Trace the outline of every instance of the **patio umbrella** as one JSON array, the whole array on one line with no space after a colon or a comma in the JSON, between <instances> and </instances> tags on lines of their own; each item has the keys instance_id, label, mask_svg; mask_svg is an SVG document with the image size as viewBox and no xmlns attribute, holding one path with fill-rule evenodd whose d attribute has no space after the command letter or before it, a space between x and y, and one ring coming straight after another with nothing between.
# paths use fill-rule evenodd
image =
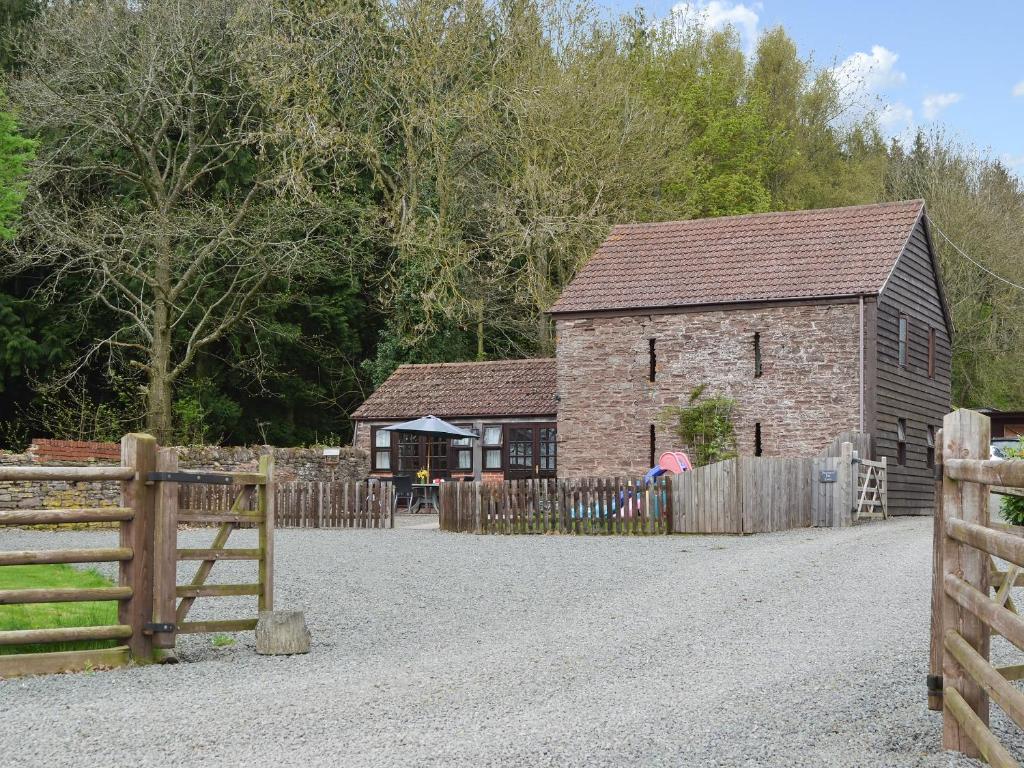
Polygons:
<instances>
[{"instance_id":1,"label":"patio umbrella","mask_svg":"<svg viewBox=\"0 0 1024 768\"><path fill-rule=\"evenodd\" d=\"M432 415L380 428L384 431L399 432L446 437L454 437L475 439L479 436L474 432L458 427Z\"/></svg>"},{"instance_id":2,"label":"patio umbrella","mask_svg":"<svg viewBox=\"0 0 1024 768\"><path fill-rule=\"evenodd\" d=\"M432 415L380 428L384 431L444 437L451 437L477 439L478 435L474 432L458 427ZM430 472L430 451L427 450L427 467L428 479Z\"/></svg>"}]
</instances>

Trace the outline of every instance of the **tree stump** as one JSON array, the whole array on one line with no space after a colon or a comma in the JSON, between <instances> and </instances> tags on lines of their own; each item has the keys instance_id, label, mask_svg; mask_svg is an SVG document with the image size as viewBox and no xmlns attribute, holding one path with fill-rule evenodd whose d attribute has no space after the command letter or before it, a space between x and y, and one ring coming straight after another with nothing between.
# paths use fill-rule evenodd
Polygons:
<instances>
[{"instance_id":1,"label":"tree stump","mask_svg":"<svg viewBox=\"0 0 1024 768\"><path fill-rule=\"evenodd\" d=\"M256 631L256 653L266 655L288 655L309 653L311 635L306 627L303 611L260 611Z\"/></svg>"}]
</instances>

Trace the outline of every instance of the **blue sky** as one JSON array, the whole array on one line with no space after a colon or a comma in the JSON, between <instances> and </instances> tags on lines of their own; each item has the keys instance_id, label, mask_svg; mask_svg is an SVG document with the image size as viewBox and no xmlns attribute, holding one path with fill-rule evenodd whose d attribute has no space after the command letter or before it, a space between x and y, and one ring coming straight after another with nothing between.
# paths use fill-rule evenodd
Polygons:
<instances>
[{"instance_id":1,"label":"blue sky","mask_svg":"<svg viewBox=\"0 0 1024 768\"><path fill-rule=\"evenodd\" d=\"M698 14L715 27L730 22L739 30L747 47L753 46L759 31L778 25L784 26L801 50L821 66L837 65L862 92L861 102L875 106L888 135L901 135L916 128L942 124L954 137L1000 157L1021 176L1024 171L1024 0L990 0L977 6L942 0L845 0L841 2L813 2L809 0L769 0L741 2L726 0L691 0L687 3L668 0L610 0L611 9L624 12L639 5L655 17L666 17L674 7Z\"/></svg>"}]
</instances>

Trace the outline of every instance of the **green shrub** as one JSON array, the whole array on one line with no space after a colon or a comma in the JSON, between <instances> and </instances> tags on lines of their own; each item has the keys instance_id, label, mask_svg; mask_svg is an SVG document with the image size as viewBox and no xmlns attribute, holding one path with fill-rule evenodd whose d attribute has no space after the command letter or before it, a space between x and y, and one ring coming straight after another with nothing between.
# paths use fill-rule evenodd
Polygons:
<instances>
[{"instance_id":1,"label":"green shrub","mask_svg":"<svg viewBox=\"0 0 1024 768\"><path fill-rule=\"evenodd\" d=\"M1001 508L1001 512L1004 518L1008 523L1020 526L1024 526L1024 496L1007 495L1002 497ZM1022 438L1018 445L1007 449L1006 452L1006 458L1013 459L1019 459L1024 458L1024 438Z\"/></svg>"},{"instance_id":2,"label":"green shrub","mask_svg":"<svg viewBox=\"0 0 1024 768\"><path fill-rule=\"evenodd\" d=\"M708 386L703 383L692 391L686 406L671 406L664 409L661 415L672 427L685 447L691 454L691 459L697 467L733 458L737 455L733 417L735 400L724 396L702 398Z\"/></svg>"}]
</instances>

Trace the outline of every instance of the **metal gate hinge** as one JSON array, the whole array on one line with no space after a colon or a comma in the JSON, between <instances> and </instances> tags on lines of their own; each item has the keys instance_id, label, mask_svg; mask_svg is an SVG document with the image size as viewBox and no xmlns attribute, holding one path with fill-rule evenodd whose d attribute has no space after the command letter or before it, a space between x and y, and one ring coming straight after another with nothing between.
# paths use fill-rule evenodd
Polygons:
<instances>
[{"instance_id":1,"label":"metal gate hinge","mask_svg":"<svg viewBox=\"0 0 1024 768\"><path fill-rule=\"evenodd\" d=\"M147 623L143 625L143 633L148 635L158 633L172 633L176 631L176 623Z\"/></svg>"},{"instance_id":2,"label":"metal gate hinge","mask_svg":"<svg viewBox=\"0 0 1024 768\"><path fill-rule=\"evenodd\" d=\"M942 675L927 675L927 690L934 692L941 692L943 689L943 681L944 679Z\"/></svg>"}]
</instances>

